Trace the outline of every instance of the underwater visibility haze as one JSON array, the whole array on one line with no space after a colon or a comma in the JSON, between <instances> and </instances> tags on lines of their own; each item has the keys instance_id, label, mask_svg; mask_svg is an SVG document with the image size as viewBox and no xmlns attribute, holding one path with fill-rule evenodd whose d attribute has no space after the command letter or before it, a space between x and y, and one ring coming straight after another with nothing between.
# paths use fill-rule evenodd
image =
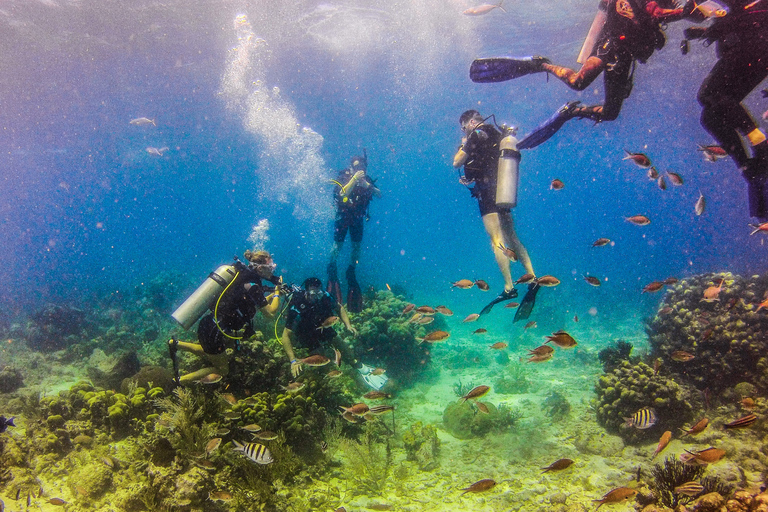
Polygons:
<instances>
[{"instance_id":1,"label":"underwater visibility haze","mask_svg":"<svg viewBox=\"0 0 768 512\"><path fill-rule=\"evenodd\" d=\"M529 254L540 290L529 318L515 320L516 307L529 289L522 263L511 262L518 298L506 297L481 317L476 315L506 287L474 198L453 164L464 135L458 119L469 108L528 135L570 100L592 105L604 102L603 77L575 92L551 73L537 72L496 83L474 83L469 68L475 58L540 56L573 67L598 10L595 0L506 0L497 5L467 0L319 1L7 1L0 4L0 248L0 510L188 511L269 510L537 511L636 510L757 511L765 508L768 315L767 228L749 215L746 183L731 158L706 158L702 147L718 144L700 123L699 87L718 59L716 48L687 37L688 20L664 23L666 44L633 70L633 86L616 121L573 119L537 148L522 150L513 227ZM375 193L368 208L355 272L363 304L333 320L311 332L349 347L342 358L294 342L295 363L287 356L283 327L295 330L288 302L308 277L329 281L337 205L348 189L336 181L353 157L364 157ZM263 279L261 265L283 280L275 314L264 310L266 287L241 326L219 324L216 298L194 320L207 313L229 348L206 377L177 380L206 366L206 358L184 349L197 341L198 326L184 330L171 315L220 265L231 265L235 256ZM762 83L743 101L762 131L768 102ZM347 301L351 242L347 237L338 256L342 303ZM628 153L645 154L660 175L654 177ZM244 256L262 250L272 254L268 263Z\"/></svg>"}]
</instances>

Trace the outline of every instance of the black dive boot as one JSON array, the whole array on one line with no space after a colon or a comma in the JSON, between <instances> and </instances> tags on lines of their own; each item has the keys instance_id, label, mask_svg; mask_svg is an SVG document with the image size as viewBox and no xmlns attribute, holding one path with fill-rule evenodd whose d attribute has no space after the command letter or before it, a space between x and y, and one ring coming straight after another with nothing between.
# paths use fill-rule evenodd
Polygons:
<instances>
[{"instance_id":1,"label":"black dive boot","mask_svg":"<svg viewBox=\"0 0 768 512\"><path fill-rule=\"evenodd\" d=\"M531 56L519 58L502 57L477 59L472 62L470 69L470 77L473 82L480 83L492 83L510 80L534 73L544 72L543 65L551 63L549 59L539 56Z\"/></svg>"},{"instance_id":2,"label":"black dive boot","mask_svg":"<svg viewBox=\"0 0 768 512\"><path fill-rule=\"evenodd\" d=\"M348 311L355 313L361 312L363 308L363 298L361 290L356 278L354 265L349 265L349 266L346 272L346 277L348 286L347 305Z\"/></svg>"},{"instance_id":3,"label":"black dive boot","mask_svg":"<svg viewBox=\"0 0 768 512\"><path fill-rule=\"evenodd\" d=\"M764 142L754 147L755 155L748 163L743 175L747 182L748 188L749 211L751 217L756 217L763 221L768 219L768 142Z\"/></svg>"},{"instance_id":4,"label":"black dive boot","mask_svg":"<svg viewBox=\"0 0 768 512\"><path fill-rule=\"evenodd\" d=\"M339 304L343 304L343 298L341 290L340 283L338 279L338 275L337 266L335 260L334 262L329 263L327 271L328 273L328 281L326 290Z\"/></svg>"}]
</instances>

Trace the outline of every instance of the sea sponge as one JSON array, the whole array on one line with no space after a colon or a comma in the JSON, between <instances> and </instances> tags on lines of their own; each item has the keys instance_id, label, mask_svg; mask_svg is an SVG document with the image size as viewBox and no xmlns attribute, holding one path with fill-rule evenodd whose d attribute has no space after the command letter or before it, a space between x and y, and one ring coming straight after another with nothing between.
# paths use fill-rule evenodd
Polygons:
<instances>
[{"instance_id":1,"label":"sea sponge","mask_svg":"<svg viewBox=\"0 0 768 512\"><path fill-rule=\"evenodd\" d=\"M403 434L402 438L407 456L407 460L416 461L421 471L429 471L436 468L439 464L438 458L440 446L440 441L437 435L437 429L432 425L423 425L420 421L408 427L410 428Z\"/></svg>"},{"instance_id":2,"label":"sea sponge","mask_svg":"<svg viewBox=\"0 0 768 512\"><path fill-rule=\"evenodd\" d=\"M472 401L458 401L448 405L443 412L443 425L448 432L460 439L465 439L484 436L492 431L503 431L514 426L522 416L519 411L510 409L503 404L497 407L489 403L485 403L489 413L480 412Z\"/></svg>"},{"instance_id":3,"label":"sea sponge","mask_svg":"<svg viewBox=\"0 0 768 512\"><path fill-rule=\"evenodd\" d=\"M71 472L68 481L69 486L76 491L72 494L80 493L76 489L81 489L88 493L89 498L95 498L100 496L106 492L111 486L113 473L111 469L103 463L99 461L89 463Z\"/></svg>"}]
</instances>

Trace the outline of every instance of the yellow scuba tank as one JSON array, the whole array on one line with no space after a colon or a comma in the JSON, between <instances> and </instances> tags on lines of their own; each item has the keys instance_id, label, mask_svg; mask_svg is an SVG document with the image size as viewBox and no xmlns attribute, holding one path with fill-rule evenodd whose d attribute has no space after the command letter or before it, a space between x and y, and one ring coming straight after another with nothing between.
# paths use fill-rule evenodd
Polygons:
<instances>
[{"instance_id":1,"label":"yellow scuba tank","mask_svg":"<svg viewBox=\"0 0 768 512\"><path fill-rule=\"evenodd\" d=\"M577 63L584 64L591 54L601 34L607 19L607 6L604 1L600 1L597 12L577 58Z\"/></svg>"},{"instance_id":2,"label":"yellow scuba tank","mask_svg":"<svg viewBox=\"0 0 768 512\"><path fill-rule=\"evenodd\" d=\"M173 312L172 317L186 330L190 328L204 313L212 307L216 300L235 277L237 272L233 265L221 265L209 275L203 283Z\"/></svg>"},{"instance_id":3,"label":"yellow scuba tank","mask_svg":"<svg viewBox=\"0 0 768 512\"><path fill-rule=\"evenodd\" d=\"M519 164L521 157L520 153L517 149L518 140L515 136L517 131L517 127L510 127L502 125L503 133L503 137L499 143L500 155L497 172L496 205L502 208L514 208L517 204L517 192L519 180Z\"/></svg>"}]
</instances>

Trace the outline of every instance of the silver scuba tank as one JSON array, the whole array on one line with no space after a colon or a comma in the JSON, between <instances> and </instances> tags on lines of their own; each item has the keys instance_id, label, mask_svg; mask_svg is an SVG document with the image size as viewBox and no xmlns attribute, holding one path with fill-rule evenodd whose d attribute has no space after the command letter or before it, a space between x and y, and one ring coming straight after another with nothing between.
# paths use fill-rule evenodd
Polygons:
<instances>
[{"instance_id":1,"label":"silver scuba tank","mask_svg":"<svg viewBox=\"0 0 768 512\"><path fill-rule=\"evenodd\" d=\"M517 149L516 127L510 127L503 125L503 137L499 143L500 155L498 163L496 197L496 205L502 208L514 208L517 204L517 194L519 179L519 164L521 157L520 153Z\"/></svg>"},{"instance_id":2,"label":"silver scuba tank","mask_svg":"<svg viewBox=\"0 0 768 512\"><path fill-rule=\"evenodd\" d=\"M221 265L209 275L203 283L173 312L172 317L186 330L190 328L206 311L212 307L216 300L224 290L232 281L236 274L236 268L232 265Z\"/></svg>"}]
</instances>

